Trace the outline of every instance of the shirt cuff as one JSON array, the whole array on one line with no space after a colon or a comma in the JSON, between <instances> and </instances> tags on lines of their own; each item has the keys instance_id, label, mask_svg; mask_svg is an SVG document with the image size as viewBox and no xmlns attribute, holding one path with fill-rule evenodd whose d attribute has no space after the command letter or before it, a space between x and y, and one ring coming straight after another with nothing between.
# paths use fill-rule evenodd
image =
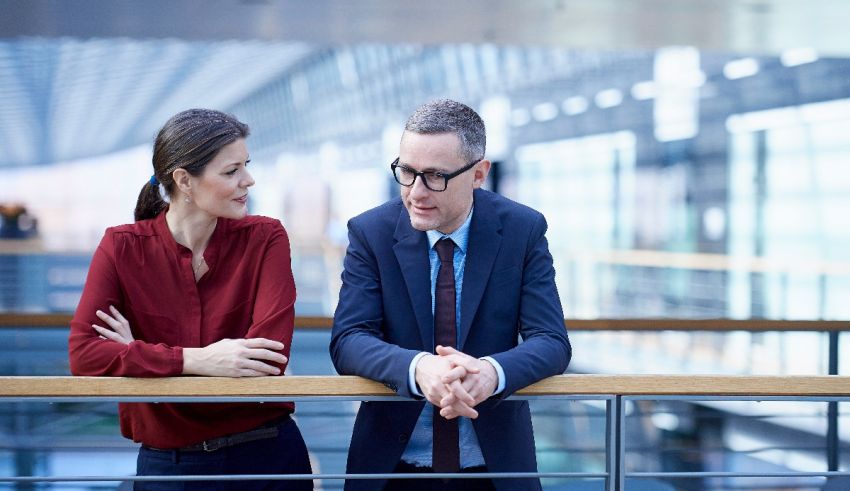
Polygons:
<instances>
[{"instance_id":1,"label":"shirt cuff","mask_svg":"<svg viewBox=\"0 0 850 491\"><path fill-rule=\"evenodd\" d=\"M497 373L498 382L496 390L494 391L494 395L499 394L504 391L505 387L505 375L503 369L499 363L493 358L489 356L486 356L479 359L485 360L491 363L494 367Z\"/></svg>"},{"instance_id":2,"label":"shirt cuff","mask_svg":"<svg viewBox=\"0 0 850 491\"><path fill-rule=\"evenodd\" d=\"M421 392L417 386L415 378L415 369L418 362L421 358L425 356L431 354L427 352L419 352L412 360L409 366L408 384L410 392L414 395L420 397L425 397Z\"/></svg>"}]
</instances>

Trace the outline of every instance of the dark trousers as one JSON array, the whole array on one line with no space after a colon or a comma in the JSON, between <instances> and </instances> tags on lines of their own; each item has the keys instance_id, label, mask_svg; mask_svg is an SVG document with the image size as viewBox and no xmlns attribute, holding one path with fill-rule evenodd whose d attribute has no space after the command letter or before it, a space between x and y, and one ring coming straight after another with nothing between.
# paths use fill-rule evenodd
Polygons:
<instances>
[{"instance_id":1,"label":"dark trousers","mask_svg":"<svg viewBox=\"0 0 850 491\"><path fill-rule=\"evenodd\" d=\"M492 481L488 478L474 479L452 479L446 480L438 479L401 479L389 480L383 490L388 491L496 491ZM429 467L417 467L401 461L395 468L394 473L419 473L426 474L433 473L433 469ZM474 473L487 472L487 468L483 466L462 469L461 473Z\"/></svg>"},{"instance_id":2,"label":"dark trousers","mask_svg":"<svg viewBox=\"0 0 850 491\"><path fill-rule=\"evenodd\" d=\"M280 474L311 474L312 472L305 443L295 422L288 419L279 425L279 433L277 437L243 443L220 449L212 452L200 451L156 450L143 446L140 450L137 463L137 476L166 475L170 476L191 475ZM228 491L292 491L313 490L312 480L247 480L240 481L136 481L133 489L137 491L186 491L195 490Z\"/></svg>"}]
</instances>

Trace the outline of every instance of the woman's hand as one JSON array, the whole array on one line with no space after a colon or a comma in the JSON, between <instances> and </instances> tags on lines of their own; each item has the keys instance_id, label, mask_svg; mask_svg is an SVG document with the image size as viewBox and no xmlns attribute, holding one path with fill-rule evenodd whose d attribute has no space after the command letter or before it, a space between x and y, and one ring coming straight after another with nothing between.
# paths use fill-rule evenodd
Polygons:
<instances>
[{"instance_id":1,"label":"woman's hand","mask_svg":"<svg viewBox=\"0 0 850 491\"><path fill-rule=\"evenodd\" d=\"M283 343L263 338L251 338L249 339L224 339L203 348L183 348L184 365L182 374L191 375L196 375L230 377L248 377L272 375L279 375L281 370L267 362L285 364L288 360L286 356L276 352L284 349Z\"/></svg>"},{"instance_id":2,"label":"woman's hand","mask_svg":"<svg viewBox=\"0 0 850 491\"><path fill-rule=\"evenodd\" d=\"M124 344L128 344L134 341L129 323L115 307L110 305L109 309L112 315L110 315L100 310L95 311L97 316L109 327L104 327L94 324L92 326L98 333L103 338Z\"/></svg>"},{"instance_id":3,"label":"woman's hand","mask_svg":"<svg viewBox=\"0 0 850 491\"><path fill-rule=\"evenodd\" d=\"M184 363L183 374L194 375L233 377L243 377L277 375L281 373L280 369L268 363L285 364L288 360L286 356L276 352L284 349L283 343L263 338L253 338L249 339L224 339L203 348L183 348ZM108 327L92 325L101 337L126 345L134 341L129 322L114 306L109 306L111 315L99 310L95 313Z\"/></svg>"}]
</instances>

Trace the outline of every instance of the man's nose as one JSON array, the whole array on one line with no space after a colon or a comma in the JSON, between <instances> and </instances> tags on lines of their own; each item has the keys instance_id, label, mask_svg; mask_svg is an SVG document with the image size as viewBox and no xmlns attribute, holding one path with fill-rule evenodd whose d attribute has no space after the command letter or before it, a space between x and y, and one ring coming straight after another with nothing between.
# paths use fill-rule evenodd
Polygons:
<instances>
[{"instance_id":1,"label":"man's nose","mask_svg":"<svg viewBox=\"0 0 850 491\"><path fill-rule=\"evenodd\" d=\"M427 195L430 191L425 185L423 176L418 176L414 181L410 189L410 194L414 197L423 197Z\"/></svg>"}]
</instances>

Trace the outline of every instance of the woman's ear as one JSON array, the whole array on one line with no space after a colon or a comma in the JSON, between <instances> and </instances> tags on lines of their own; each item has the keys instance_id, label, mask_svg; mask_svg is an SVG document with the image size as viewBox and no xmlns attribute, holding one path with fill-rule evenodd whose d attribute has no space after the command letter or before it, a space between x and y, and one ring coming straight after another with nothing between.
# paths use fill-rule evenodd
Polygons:
<instances>
[{"instance_id":1,"label":"woman's ear","mask_svg":"<svg viewBox=\"0 0 850 491\"><path fill-rule=\"evenodd\" d=\"M173 171L172 176L174 182L177 187L177 190L187 195L191 195L191 176L184 168L179 168Z\"/></svg>"}]
</instances>

